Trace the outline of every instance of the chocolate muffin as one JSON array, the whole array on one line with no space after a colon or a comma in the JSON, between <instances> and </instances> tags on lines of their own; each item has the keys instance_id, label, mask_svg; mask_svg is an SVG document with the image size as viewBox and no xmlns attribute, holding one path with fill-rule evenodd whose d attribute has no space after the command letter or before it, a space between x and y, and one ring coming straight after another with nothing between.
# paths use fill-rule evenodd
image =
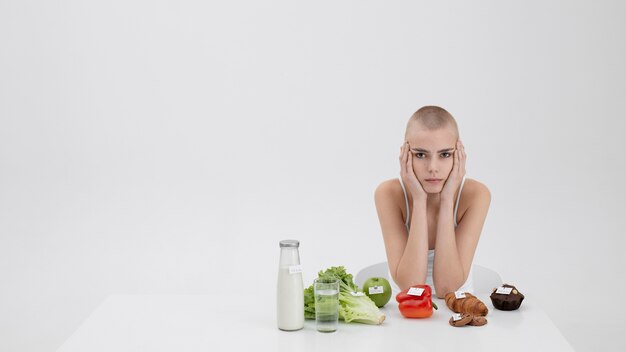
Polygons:
<instances>
[{"instance_id":1,"label":"chocolate muffin","mask_svg":"<svg viewBox=\"0 0 626 352\"><path fill-rule=\"evenodd\" d=\"M515 286L506 284L504 284L498 288L494 288L492 293L490 296L493 305L496 309L506 311L510 311L515 310L519 308L524 298L523 294L519 292ZM496 292L500 289L501 293Z\"/></svg>"}]
</instances>

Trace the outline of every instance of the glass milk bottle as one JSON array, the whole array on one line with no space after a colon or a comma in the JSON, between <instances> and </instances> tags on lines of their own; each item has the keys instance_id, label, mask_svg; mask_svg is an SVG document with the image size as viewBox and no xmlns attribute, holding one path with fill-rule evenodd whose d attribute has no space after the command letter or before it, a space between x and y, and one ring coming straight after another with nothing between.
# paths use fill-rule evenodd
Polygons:
<instances>
[{"instance_id":1,"label":"glass milk bottle","mask_svg":"<svg viewBox=\"0 0 626 352\"><path fill-rule=\"evenodd\" d=\"M304 325L304 298L302 272L298 249L299 245L299 241L295 240L284 240L280 242L280 258L277 291L277 324L279 329L289 331L302 329Z\"/></svg>"}]
</instances>

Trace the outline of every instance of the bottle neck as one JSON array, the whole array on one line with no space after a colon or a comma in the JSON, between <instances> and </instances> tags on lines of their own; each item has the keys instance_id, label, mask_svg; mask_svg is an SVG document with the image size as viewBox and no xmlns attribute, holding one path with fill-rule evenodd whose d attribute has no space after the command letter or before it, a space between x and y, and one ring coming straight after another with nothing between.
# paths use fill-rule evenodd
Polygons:
<instances>
[{"instance_id":1,"label":"bottle neck","mask_svg":"<svg viewBox=\"0 0 626 352\"><path fill-rule=\"evenodd\" d=\"M282 266L299 265L300 263L299 252L297 247L283 247L281 248L280 259L280 266Z\"/></svg>"}]
</instances>

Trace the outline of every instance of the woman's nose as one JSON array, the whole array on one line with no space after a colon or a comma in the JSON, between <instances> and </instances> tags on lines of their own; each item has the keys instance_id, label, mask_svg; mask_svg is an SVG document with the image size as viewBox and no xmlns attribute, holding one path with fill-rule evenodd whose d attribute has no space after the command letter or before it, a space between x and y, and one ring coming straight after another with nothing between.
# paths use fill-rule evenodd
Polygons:
<instances>
[{"instance_id":1,"label":"woman's nose","mask_svg":"<svg viewBox=\"0 0 626 352\"><path fill-rule=\"evenodd\" d=\"M432 158L428 164L428 171L432 173L433 172L437 171L438 168L437 165L436 161L433 159Z\"/></svg>"}]
</instances>

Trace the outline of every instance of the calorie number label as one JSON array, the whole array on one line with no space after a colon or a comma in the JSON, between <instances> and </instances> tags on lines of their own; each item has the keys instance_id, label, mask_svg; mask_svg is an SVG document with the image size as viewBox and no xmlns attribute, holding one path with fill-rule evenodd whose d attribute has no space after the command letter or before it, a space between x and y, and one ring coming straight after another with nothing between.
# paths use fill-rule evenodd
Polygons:
<instances>
[{"instance_id":1,"label":"calorie number label","mask_svg":"<svg viewBox=\"0 0 626 352\"><path fill-rule=\"evenodd\" d=\"M421 288L411 287L408 291L407 293L408 295L421 296L423 293L425 289L423 288Z\"/></svg>"},{"instance_id":2,"label":"calorie number label","mask_svg":"<svg viewBox=\"0 0 626 352\"><path fill-rule=\"evenodd\" d=\"M302 268L301 265L292 265L294 266L289 266L289 274L295 274L300 273L302 272Z\"/></svg>"},{"instance_id":3,"label":"calorie number label","mask_svg":"<svg viewBox=\"0 0 626 352\"><path fill-rule=\"evenodd\" d=\"M369 294L380 294L384 293L384 289L383 286L373 286L368 289Z\"/></svg>"},{"instance_id":4,"label":"calorie number label","mask_svg":"<svg viewBox=\"0 0 626 352\"><path fill-rule=\"evenodd\" d=\"M466 296L464 292L456 291L455 294L456 299L466 298Z\"/></svg>"},{"instance_id":5,"label":"calorie number label","mask_svg":"<svg viewBox=\"0 0 626 352\"><path fill-rule=\"evenodd\" d=\"M505 294L507 295L511 293L512 289L511 287L499 287L496 292L496 293L501 294Z\"/></svg>"},{"instance_id":6,"label":"calorie number label","mask_svg":"<svg viewBox=\"0 0 626 352\"><path fill-rule=\"evenodd\" d=\"M453 321L457 321L461 319L462 317L462 315L458 313L456 314L454 314L453 317Z\"/></svg>"},{"instance_id":7,"label":"calorie number label","mask_svg":"<svg viewBox=\"0 0 626 352\"><path fill-rule=\"evenodd\" d=\"M357 297L364 296L366 295L362 292L350 292L351 295Z\"/></svg>"}]
</instances>

